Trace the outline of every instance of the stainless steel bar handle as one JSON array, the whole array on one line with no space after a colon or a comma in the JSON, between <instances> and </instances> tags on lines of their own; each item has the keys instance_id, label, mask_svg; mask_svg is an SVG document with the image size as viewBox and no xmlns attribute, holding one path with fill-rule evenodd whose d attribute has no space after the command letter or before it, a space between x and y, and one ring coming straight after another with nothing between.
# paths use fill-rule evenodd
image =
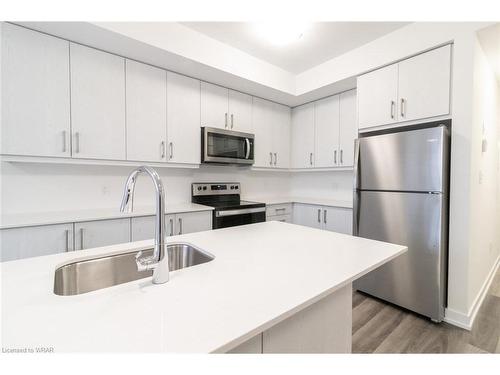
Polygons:
<instances>
[{"instance_id":1,"label":"stainless steel bar handle","mask_svg":"<svg viewBox=\"0 0 500 375\"><path fill-rule=\"evenodd\" d=\"M85 248L84 245L84 228L80 228L80 246L82 250Z\"/></svg>"},{"instance_id":2,"label":"stainless steel bar handle","mask_svg":"<svg viewBox=\"0 0 500 375\"><path fill-rule=\"evenodd\" d=\"M81 133L77 132L75 134L75 153L79 153L80 151L80 134Z\"/></svg>"},{"instance_id":3,"label":"stainless steel bar handle","mask_svg":"<svg viewBox=\"0 0 500 375\"><path fill-rule=\"evenodd\" d=\"M173 220L174 219L170 218L170 236L172 236L174 232L173 225Z\"/></svg>"},{"instance_id":4,"label":"stainless steel bar handle","mask_svg":"<svg viewBox=\"0 0 500 375\"><path fill-rule=\"evenodd\" d=\"M283 208L276 208L275 210L276 214L281 211L285 212L286 208L282 207Z\"/></svg>"},{"instance_id":5,"label":"stainless steel bar handle","mask_svg":"<svg viewBox=\"0 0 500 375\"><path fill-rule=\"evenodd\" d=\"M318 223L321 223L321 209L318 209L318 215L317 219Z\"/></svg>"},{"instance_id":6,"label":"stainless steel bar handle","mask_svg":"<svg viewBox=\"0 0 500 375\"><path fill-rule=\"evenodd\" d=\"M401 112L401 116L404 117L405 117L405 99L403 98L401 98L401 107L400 105Z\"/></svg>"},{"instance_id":7,"label":"stainless steel bar handle","mask_svg":"<svg viewBox=\"0 0 500 375\"><path fill-rule=\"evenodd\" d=\"M273 163L273 156L272 152L269 153L270 157L270 161L269 163L272 167Z\"/></svg>"},{"instance_id":8,"label":"stainless steel bar handle","mask_svg":"<svg viewBox=\"0 0 500 375\"><path fill-rule=\"evenodd\" d=\"M169 159L172 159L173 157L173 142L169 142Z\"/></svg>"},{"instance_id":9,"label":"stainless steel bar handle","mask_svg":"<svg viewBox=\"0 0 500 375\"><path fill-rule=\"evenodd\" d=\"M234 116L235 115L231 114L231 129L233 129L234 121Z\"/></svg>"},{"instance_id":10,"label":"stainless steel bar handle","mask_svg":"<svg viewBox=\"0 0 500 375\"><path fill-rule=\"evenodd\" d=\"M70 247L69 244L69 230L65 230L65 239L66 247L65 251L68 252Z\"/></svg>"},{"instance_id":11,"label":"stainless steel bar handle","mask_svg":"<svg viewBox=\"0 0 500 375\"><path fill-rule=\"evenodd\" d=\"M327 211L325 208L323 211L323 221L326 225L327 221Z\"/></svg>"},{"instance_id":12,"label":"stainless steel bar handle","mask_svg":"<svg viewBox=\"0 0 500 375\"><path fill-rule=\"evenodd\" d=\"M277 153L274 153L274 166L276 166L277 162Z\"/></svg>"},{"instance_id":13,"label":"stainless steel bar handle","mask_svg":"<svg viewBox=\"0 0 500 375\"><path fill-rule=\"evenodd\" d=\"M179 225L179 233L178 233L179 235L182 234L183 227L183 223L182 218L180 218L178 219Z\"/></svg>"},{"instance_id":14,"label":"stainless steel bar handle","mask_svg":"<svg viewBox=\"0 0 500 375\"><path fill-rule=\"evenodd\" d=\"M313 163L313 154L311 151L310 156L310 164L312 167Z\"/></svg>"},{"instance_id":15,"label":"stainless steel bar handle","mask_svg":"<svg viewBox=\"0 0 500 375\"><path fill-rule=\"evenodd\" d=\"M62 133L63 141L62 152L65 153L67 152L67 145L66 138L67 134L66 130L63 130Z\"/></svg>"},{"instance_id":16,"label":"stainless steel bar handle","mask_svg":"<svg viewBox=\"0 0 500 375\"><path fill-rule=\"evenodd\" d=\"M343 149L341 149L340 152L340 164L343 164Z\"/></svg>"},{"instance_id":17,"label":"stainless steel bar handle","mask_svg":"<svg viewBox=\"0 0 500 375\"><path fill-rule=\"evenodd\" d=\"M359 185L359 175L358 177L359 171L359 160L360 148L359 139L356 139L354 146L354 158L353 173L354 177L353 182L353 235L357 236L359 231L358 224L359 220L358 215L359 217L359 195L358 191Z\"/></svg>"},{"instance_id":18,"label":"stainless steel bar handle","mask_svg":"<svg viewBox=\"0 0 500 375\"><path fill-rule=\"evenodd\" d=\"M162 141L161 144L161 159L164 159L165 157L165 141Z\"/></svg>"},{"instance_id":19,"label":"stainless steel bar handle","mask_svg":"<svg viewBox=\"0 0 500 375\"><path fill-rule=\"evenodd\" d=\"M395 107L395 103L392 99L391 102L391 109L390 113L391 119L394 119L395 117L395 110L394 112Z\"/></svg>"},{"instance_id":20,"label":"stainless steel bar handle","mask_svg":"<svg viewBox=\"0 0 500 375\"><path fill-rule=\"evenodd\" d=\"M227 130L228 124L228 114L226 111L225 116L225 127Z\"/></svg>"},{"instance_id":21,"label":"stainless steel bar handle","mask_svg":"<svg viewBox=\"0 0 500 375\"><path fill-rule=\"evenodd\" d=\"M250 151L251 146L250 142L248 138L245 138L246 147L247 147L245 158L245 159L249 159L250 153L251 149Z\"/></svg>"},{"instance_id":22,"label":"stainless steel bar handle","mask_svg":"<svg viewBox=\"0 0 500 375\"><path fill-rule=\"evenodd\" d=\"M335 148L334 153L334 165L337 165L337 151Z\"/></svg>"}]
</instances>

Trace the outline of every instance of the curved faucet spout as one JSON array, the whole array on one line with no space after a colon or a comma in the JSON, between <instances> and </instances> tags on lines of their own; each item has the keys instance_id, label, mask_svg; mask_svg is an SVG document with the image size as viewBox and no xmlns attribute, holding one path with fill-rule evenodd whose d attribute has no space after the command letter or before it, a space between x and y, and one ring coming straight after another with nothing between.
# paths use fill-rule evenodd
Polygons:
<instances>
[{"instance_id":1,"label":"curved faucet spout","mask_svg":"<svg viewBox=\"0 0 500 375\"><path fill-rule=\"evenodd\" d=\"M165 208L165 191L160 177L154 169L146 166L140 166L131 172L126 182L123 196L120 208L121 212L133 212L133 202L135 186L138 176L143 173L147 174L152 180L155 186L156 200L155 240L153 256L149 257L141 257L141 252L139 252L136 258L137 267L139 271L153 270L153 283L158 284L167 282L169 279L169 265L168 254L165 254L166 249L165 244L165 226L164 222Z\"/></svg>"}]
</instances>

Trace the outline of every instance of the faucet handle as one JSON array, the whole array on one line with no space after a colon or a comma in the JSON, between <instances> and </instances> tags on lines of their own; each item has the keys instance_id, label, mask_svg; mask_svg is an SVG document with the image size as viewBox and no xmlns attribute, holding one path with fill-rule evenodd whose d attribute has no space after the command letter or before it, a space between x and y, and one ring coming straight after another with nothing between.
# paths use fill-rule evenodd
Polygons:
<instances>
[{"instance_id":1,"label":"faucet handle","mask_svg":"<svg viewBox=\"0 0 500 375\"><path fill-rule=\"evenodd\" d=\"M155 260L153 256L149 256L143 257L142 255L143 253L144 252L140 251L136 254L135 258L138 272L141 272L155 269L158 263Z\"/></svg>"}]
</instances>

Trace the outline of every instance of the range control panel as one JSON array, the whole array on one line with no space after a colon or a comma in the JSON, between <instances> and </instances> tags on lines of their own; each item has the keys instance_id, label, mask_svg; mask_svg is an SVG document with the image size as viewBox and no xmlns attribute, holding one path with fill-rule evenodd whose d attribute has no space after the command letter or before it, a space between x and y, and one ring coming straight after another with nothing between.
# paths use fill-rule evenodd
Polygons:
<instances>
[{"instance_id":1,"label":"range control panel","mask_svg":"<svg viewBox=\"0 0 500 375\"><path fill-rule=\"evenodd\" d=\"M215 195L240 194L240 183L192 183L192 196L209 195Z\"/></svg>"}]
</instances>

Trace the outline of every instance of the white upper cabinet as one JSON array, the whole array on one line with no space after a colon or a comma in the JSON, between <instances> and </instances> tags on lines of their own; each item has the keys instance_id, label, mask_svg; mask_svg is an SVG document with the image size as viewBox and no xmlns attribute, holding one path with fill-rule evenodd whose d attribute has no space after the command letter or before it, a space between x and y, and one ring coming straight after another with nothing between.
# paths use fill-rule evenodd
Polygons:
<instances>
[{"instance_id":1,"label":"white upper cabinet","mask_svg":"<svg viewBox=\"0 0 500 375\"><path fill-rule=\"evenodd\" d=\"M166 160L167 89L166 76L166 71L144 64L130 60L126 60L126 126L127 160L159 162Z\"/></svg>"},{"instance_id":2,"label":"white upper cabinet","mask_svg":"<svg viewBox=\"0 0 500 375\"><path fill-rule=\"evenodd\" d=\"M315 151L315 167L335 167L340 164L339 135L339 123L340 119L339 114L339 96L335 95L315 102Z\"/></svg>"},{"instance_id":3,"label":"white upper cabinet","mask_svg":"<svg viewBox=\"0 0 500 375\"><path fill-rule=\"evenodd\" d=\"M272 125L272 146L274 159L273 163L274 167L281 168L290 168L290 154L291 120L291 110L289 107L275 103L273 103L273 114L274 122Z\"/></svg>"},{"instance_id":4,"label":"white upper cabinet","mask_svg":"<svg viewBox=\"0 0 500 375\"><path fill-rule=\"evenodd\" d=\"M399 108L398 113L399 117L399 121L407 121L448 114L450 107L450 89L451 45L445 46L403 61L399 63Z\"/></svg>"},{"instance_id":5,"label":"white upper cabinet","mask_svg":"<svg viewBox=\"0 0 500 375\"><path fill-rule=\"evenodd\" d=\"M273 167L274 157L273 159L272 142L273 110L274 103L266 100L254 97L253 100L253 132L255 136L254 149L254 159L255 157L254 167L270 168Z\"/></svg>"},{"instance_id":6,"label":"white upper cabinet","mask_svg":"<svg viewBox=\"0 0 500 375\"><path fill-rule=\"evenodd\" d=\"M255 161L254 166L262 168L289 168L290 162L290 135L291 131L290 123L291 119L289 107L259 98L253 97L253 126L251 130L255 135L255 153L254 151Z\"/></svg>"},{"instance_id":7,"label":"white upper cabinet","mask_svg":"<svg viewBox=\"0 0 500 375\"><path fill-rule=\"evenodd\" d=\"M449 114L450 110L451 49L451 45L447 45L358 77L357 85L358 93L358 117L359 129L433 117Z\"/></svg>"},{"instance_id":8,"label":"white upper cabinet","mask_svg":"<svg viewBox=\"0 0 500 375\"><path fill-rule=\"evenodd\" d=\"M201 127L212 127L225 129L229 128L228 97L228 89L223 87L211 84L205 82L201 82Z\"/></svg>"},{"instance_id":9,"label":"white upper cabinet","mask_svg":"<svg viewBox=\"0 0 500 375\"><path fill-rule=\"evenodd\" d=\"M338 162L337 166L344 167L352 167L354 163L354 142L358 135L356 103L356 90L351 90L340 94L339 97L339 119L340 117L339 126L339 149Z\"/></svg>"},{"instance_id":10,"label":"white upper cabinet","mask_svg":"<svg viewBox=\"0 0 500 375\"><path fill-rule=\"evenodd\" d=\"M358 107L359 129L382 125L390 124L397 122L398 65L394 64L374 71L358 77L357 82Z\"/></svg>"},{"instance_id":11,"label":"white upper cabinet","mask_svg":"<svg viewBox=\"0 0 500 375\"><path fill-rule=\"evenodd\" d=\"M229 98L228 105L228 128L232 130L243 132L251 132L252 128L252 96L238 92L233 90L228 90L228 97Z\"/></svg>"},{"instance_id":12,"label":"white upper cabinet","mask_svg":"<svg viewBox=\"0 0 500 375\"><path fill-rule=\"evenodd\" d=\"M70 145L69 42L6 23L2 23L2 59L1 63L2 79L2 119L2 129L1 153L6 154L59 157L67 157L71 155Z\"/></svg>"},{"instance_id":13,"label":"white upper cabinet","mask_svg":"<svg viewBox=\"0 0 500 375\"><path fill-rule=\"evenodd\" d=\"M174 73L168 72L167 75L167 136L168 140L167 149L167 161L174 163L181 163L200 164L201 137L200 128L200 81Z\"/></svg>"},{"instance_id":14,"label":"white upper cabinet","mask_svg":"<svg viewBox=\"0 0 500 375\"><path fill-rule=\"evenodd\" d=\"M73 157L116 160L124 160L126 156L125 103L125 62L123 58L80 45L71 43L70 48L71 82L71 95L72 145Z\"/></svg>"},{"instance_id":15,"label":"white upper cabinet","mask_svg":"<svg viewBox=\"0 0 500 375\"><path fill-rule=\"evenodd\" d=\"M310 168L314 166L314 150L315 146L314 121L314 103L309 103L292 109L292 135L291 158L291 164L293 168Z\"/></svg>"}]
</instances>

